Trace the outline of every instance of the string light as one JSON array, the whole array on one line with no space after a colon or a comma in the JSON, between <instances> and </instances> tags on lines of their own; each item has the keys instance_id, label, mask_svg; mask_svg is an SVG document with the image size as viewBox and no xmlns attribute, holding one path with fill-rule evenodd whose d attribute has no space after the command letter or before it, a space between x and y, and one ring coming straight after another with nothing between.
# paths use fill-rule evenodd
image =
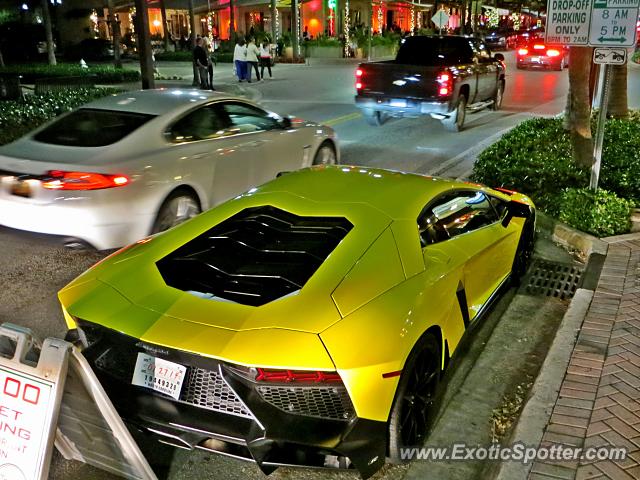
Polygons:
<instances>
[{"instance_id":1,"label":"string light","mask_svg":"<svg viewBox=\"0 0 640 480\"><path fill-rule=\"evenodd\" d=\"M329 33L332 37L335 33L335 18L336 0L328 0L327 3L329 10Z\"/></svg>"},{"instance_id":2,"label":"string light","mask_svg":"<svg viewBox=\"0 0 640 480\"><path fill-rule=\"evenodd\" d=\"M496 27L498 26L500 17L499 17L497 9L493 8L491 8L488 13L487 17L488 19L488 23L490 27Z\"/></svg>"},{"instance_id":3,"label":"string light","mask_svg":"<svg viewBox=\"0 0 640 480\"><path fill-rule=\"evenodd\" d=\"M210 45L213 45L213 31L215 12L208 12L207 17L207 29L209 41Z\"/></svg>"},{"instance_id":4,"label":"string light","mask_svg":"<svg viewBox=\"0 0 640 480\"><path fill-rule=\"evenodd\" d=\"M296 33L298 40L297 45L298 51L296 52L299 57L301 53L301 44L300 40L301 36L301 5L299 2L297 5L298 14L297 15L297 22Z\"/></svg>"},{"instance_id":5,"label":"string light","mask_svg":"<svg viewBox=\"0 0 640 480\"><path fill-rule=\"evenodd\" d=\"M280 37L280 28L279 13L277 7L274 9L275 17L275 23L276 39L273 39L273 43L274 42Z\"/></svg>"},{"instance_id":6,"label":"string light","mask_svg":"<svg viewBox=\"0 0 640 480\"><path fill-rule=\"evenodd\" d=\"M417 17L416 21L418 30L422 29L422 11L418 11L420 12L417 12Z\"/></svg>"},{"instance_id":7,"label":"string light","mask_svg":"<svg viewBox=\"0 0 640 480\"><path fill-rule=\"evenodd\" d=\"M350 27L349 22L350 24L349 7L349 0L345 0L345 4L344 27L344 35L345 41L344 52L344 56L347 57L349 56L350 38L349 39L350 33Z\"/></svg>"},{"instance_id":8,"label":"string light","mask_svg":"<svg viewBox=\"0 0 640 480\"><path fill-rule=\"evenodd\" d=\"M382 2L378 7L378 12L377 16L378 20L378 33L382 34L383 26L383 9Z\"/></svg>"},{"instance_id":9,"label":"string light","mask_svg":"<svg viewBox=\"0 0 640 480\"><path fill-rule=\"evenodd\" d=\"M415 27L415 10L413 5L411 5L410 12L410 35L414 35Z\"/></svg>"},{"instance_id":10,"label":"string light","mask_svg":"<svg viewBox=\"0 0 640 480\"><path fill-rule=\"evenodd\" d=\"M90 17L89 17L93 25L92 25L94 33L96 36L99 32L98 25L98 17L97 12L94 8L91 13Z\"/></svg>"},{"instance_id":11,"label":"string light","mask_svg":"<svg viewBox=\"0 0 640 480\"><path fill-rule=\"evenodd\" d=\"M135 7L132 7L132 8L128 15L129 17L129 22L132 35L132 37L135 42L135 24L134 19L136 12L136 11Z\"/></svg>"},{"instance_id":12,"label":"string light","mask_svg":"<svg viewBox=\"0 0 640 480\"><path fill-rule=\"evenodd\" d=\"M513 27L516 31L520 29L521 23L521 17L516 13L512 13L511 15L511 19L513 22Z\"/></svg>"}]
</instances>

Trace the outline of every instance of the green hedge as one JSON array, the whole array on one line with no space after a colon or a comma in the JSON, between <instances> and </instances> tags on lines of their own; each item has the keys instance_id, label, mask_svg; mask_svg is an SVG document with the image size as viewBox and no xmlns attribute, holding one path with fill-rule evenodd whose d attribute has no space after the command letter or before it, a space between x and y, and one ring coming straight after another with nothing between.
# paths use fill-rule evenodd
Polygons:
<instances>
[{"instance_id":1,"label":"green hedge","mask_svg":"<svg viewBox=\"0 0 640 480\"><path fill-rule=\"evenodd\" d=\"M588 186L590 171L579 167L573 162L570 136L562 127L562 119L535 118L521 123L480 154L474 168L472 176L473 180L493 186L503 186L530 195L539 209L557 217L560 213L563 195L567 188L582 188ZM640 124L640 112L631 112L629 120L608 120L606 124L599 187L629 201L635 205L640 205Z\"/></svg>"},{"instance_id":2,"label":"green hedge","mask_svg":"<svg viewBox=\"0 0 640 480\"><path fill-rule=\"evenodd\" d=\"M130 82L139 80L140 76L139 71L124 69L117 69L112 66L91 66L85 69L78 64L68 64L62 63L54 66L45 64L32 64L12 65L0 68L0 75L20 75L22 83L30 84L35 82L36 79L44 78L94 75L96 84L112 84L124 82Z\"/></svg>"},{"instance_id":3,"label":"green hedge","mask_svg":"<svg viewBox=\"0 0 640 480\"><path fill-rule=\"evenodd\" d=\"M561 196L559 208L559 218L564 222L580 230L602 237L616 235L628 232L630 227L630 210L632 203L604 189L593 190L587 189L567 189Z\"/></svg>"},{"instance_id":4,"label":"green hedge","mask_svg":"<svg viewBox=\"0 0 640 480\"><path fill-rule=\"evenodd\" d=\"M18 138L49 120L80 105L101 97L118 92L118 90L111 88L83 88L63 92L26 96L24 100L0 102L0 146L8 143Z\"/></svg>"},{"instance_id":5,"label":"green hedge","mask_svg":"<svg viewBox=\"0 0 640 480\"><path fill-rule=\"evenodd\" d=\"M632 57L632 60L636 63L640 63L640 50L636 50L638 51L635 51Z\"/></svg>"}]
</instances>

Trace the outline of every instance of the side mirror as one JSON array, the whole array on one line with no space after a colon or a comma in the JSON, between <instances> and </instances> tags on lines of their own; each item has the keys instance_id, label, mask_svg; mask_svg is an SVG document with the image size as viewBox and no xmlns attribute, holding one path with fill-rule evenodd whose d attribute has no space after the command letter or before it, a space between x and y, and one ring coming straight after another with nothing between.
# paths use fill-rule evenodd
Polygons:
<instances>
[{"instance_id":1,"label":"side mirror","mask_svg":"<svg viewBox=\"0 0 640 480\"><path fill-rule=\"evenodd\" d=\"M502 221L502 225L507 228L512 218L516 217L521 218L528 218L531 214L531 210L529 206L525 204L512 200L507 204L507 213Z\"/></svg>"},{"instance_id":2,"label":"side mirror","mask_svg":"<svg viewBox=\"0 0 640 480\"><path fill-rule=\"evenodd\" d=\"M497 54L494 54L494 59L501 62L504 62L505 58L503 54L499 53L495 53Z\"/></svg>"},{"instance_id":3,"label":"side mirror","mask_svg":"<svg viewBox=\"0 0 640 480\"><path fill-rule=\"evenodd\" d=\"M284 130L288 129L292 127L292 122L290 118L288 117L283 117L280 121L280 125Z\"/></svg>"}]
</instances>

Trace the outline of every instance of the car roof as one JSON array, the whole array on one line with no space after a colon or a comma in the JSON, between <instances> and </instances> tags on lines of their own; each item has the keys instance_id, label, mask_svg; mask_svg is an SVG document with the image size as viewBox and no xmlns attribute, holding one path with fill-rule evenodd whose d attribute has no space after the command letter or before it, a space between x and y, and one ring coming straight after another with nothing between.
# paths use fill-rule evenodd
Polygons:
<instances>
[{"instance_id":1,"label":"car roof","mask_svg":"<svg viewBox=\"0 0 640 480\"><path fill-rule=\"evenodd\" d=\"M283 191L318 202L341 204L366 203L393 219L414 219L433 198L444 192L455 189L482 189L500 197L504 195L477 184L439 177L434 177L391 170L342 165L344 166L321 166L304 169L282 175L277 179L249 192L252 193L276 194Z\"/></svg>"},{"instance_id":2,"label":"car roof","mask_svg":"<svg viewBox=\"0 0 640 480\"><path fill-rule=\"evenodd\" d=\"M239 99L228 94L194 89L155 89L147 90L130 91L100 98L85 105L81 108L87 108L115 110L155 115L163 115L181 107L206 103L213 100L232 99Z\"/></svg>"}]
</instances>

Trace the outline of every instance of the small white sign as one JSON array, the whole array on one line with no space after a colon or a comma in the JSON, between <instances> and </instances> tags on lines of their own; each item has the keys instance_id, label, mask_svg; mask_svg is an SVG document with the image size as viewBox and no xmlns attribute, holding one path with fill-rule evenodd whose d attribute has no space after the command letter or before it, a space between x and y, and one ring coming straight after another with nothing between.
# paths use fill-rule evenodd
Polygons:
<instances>
[{"instance_id":1,"label":"small white sign","mask_svg":"<svg viewBox=\"0 0 640 480\"><path fill-rule=\"evenodd\" d=\"M439 10L431 19L434 24L439 28L444 28L448 25L449 19L449 15L443 10Z\"/></svg>"},{"instance_id":2,"label":"small white sign","mask_svg":"<svg viewBox=\"0 0 640 480\"><path fill-rule=\"evenodd\" d=\"M49 412L51 408L50 401L53 385L35 377L21 373L5 367L0 367L0 479L23 480L29 480L39 478L43 459L46 450Z\"/></svg>"},{"instance_id":3,"label":"small white sign","mask_svg":"<svg viewBox=\"0 0 640 480\"><path fill-rule=\"evenodd\" d=\"M179 364L151 356L144 353L138 353L136 364L132 380L132 385L142 386L178 399L180 395L181 389L186 373L186 367Z\"/></svg>"},{"instance_id":4,"label":"small white sign","mask_svg":"<svg viewBox=\"0 0 640 480\"><path fill-rule=\"evenodd\" d=\"M626 63L627 55L627 50L624 48L602 47L596 47L594 50L593 62L597 64L602 64L621 65Z\"/></svg>"}]
</instances>

